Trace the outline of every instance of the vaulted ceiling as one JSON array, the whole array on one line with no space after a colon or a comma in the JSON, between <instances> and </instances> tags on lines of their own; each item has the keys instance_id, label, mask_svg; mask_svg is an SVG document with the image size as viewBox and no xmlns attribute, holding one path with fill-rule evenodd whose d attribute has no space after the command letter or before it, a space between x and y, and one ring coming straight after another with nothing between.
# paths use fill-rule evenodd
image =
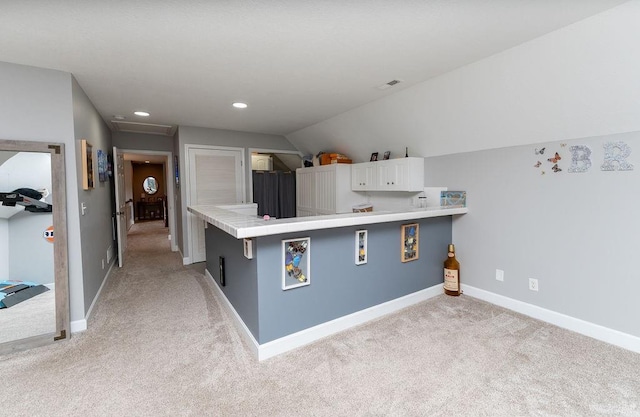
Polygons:
<instances>
[{"instance_id":1,"label":"vaulted ceiling","mask_svg":"<svg viewBox=\"0 0 640 417\"><path fill-rule=\"evenodd\" d=\"M117 114L127 121L169 125L185 125L277 134L287 134L459 67L502 51L620 4L622 0L372 0L337 1L264 0L242 1L143 0L135 1L6 1L0 3L0 60L15 63L67 71L74 75L104 119L109 123ZM248 108L239 111L230 105L237 101L247 102ZM137 110L149 111L150 116L143 119L132 114ZM393 80L403 81L392 87L378 88Z\"/></svg>"}]
</instances>

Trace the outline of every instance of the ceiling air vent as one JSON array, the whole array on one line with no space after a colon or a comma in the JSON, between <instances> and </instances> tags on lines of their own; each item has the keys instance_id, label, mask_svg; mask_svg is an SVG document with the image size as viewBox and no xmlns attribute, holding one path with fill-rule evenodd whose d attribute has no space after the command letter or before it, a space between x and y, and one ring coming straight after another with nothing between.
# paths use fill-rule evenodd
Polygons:
<instances>
[{"instance_id":1,"label":"ceiling air vent","mask_svg":"<svg viewBox=\"0 0 640 417\"><path fill-rule=\"evenodd\" d=\"M127 122L119 120L110 120L114 131L138 133L151 134L167 136L173 136L176 130L176 126L169 125L153 124L134 122Z\"/></svg>"},{"instance_id":2,"label":"ceiling air vent","mask_svg":"<svg viewBox=\"0 0 640 417\"><path fill-rule=\"evenodd\" d=\"M377 89L382 90L384 90L392 87L404 81L400 79L394 79L378 87L377 88Z\"/></svg>"}]
</instances>

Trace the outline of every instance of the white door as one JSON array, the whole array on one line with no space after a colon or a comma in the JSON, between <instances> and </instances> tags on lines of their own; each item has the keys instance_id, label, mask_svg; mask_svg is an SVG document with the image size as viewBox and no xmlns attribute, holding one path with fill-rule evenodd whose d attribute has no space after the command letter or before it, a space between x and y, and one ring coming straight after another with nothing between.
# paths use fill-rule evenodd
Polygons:
<instances>
[{"instance_id":1,"label":"white door","mask_svg":"<svg viewBox=\"0 0 640 417\"><path fill-rule=\"evenodd\" d=\"M187 147L189 170L188 206L201 205L215 205L244 203L243 149L232 149L234 150L197 147ZM188 211L191 248L189 252L191 263L206 261L206 254L204 234L205 230L205 222Z\"/></svg>"},{"instance_id":2,"label":"white door","mask_svg":"<svg viewBox=\"0 0 640 417\"><path fill-rule=\"evenodd\" d=\"M124 159L122 154L118 151L117 147L113 147L113 158L114 162L113 166L115 183L115 201L116 223L116 236L118 251L118 263L119 267L122 267L124 263L124 255L126 248L127 242L126 205L124 173Z\"/></svg>"}]
</instances>

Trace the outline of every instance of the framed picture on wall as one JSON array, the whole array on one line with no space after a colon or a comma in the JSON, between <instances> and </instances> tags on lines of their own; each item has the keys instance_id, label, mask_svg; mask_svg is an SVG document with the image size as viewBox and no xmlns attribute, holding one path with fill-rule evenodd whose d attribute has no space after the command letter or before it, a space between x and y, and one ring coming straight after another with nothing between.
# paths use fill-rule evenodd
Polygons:
<instances>
[{"instance_id":1,"label":"framed picture on wall","mask_svg":"<svg viewBox=\"0 0 640 417\"><path fill-rule=\"evenodd\" d=\"M88 143L86 139L82 139L81 142L82 172L83 189L88 190L94 188L94 175L93 171L94 167L93 156L93 150L91 144Z\"/></svg>"},{"instance_id":2,"label":"framed picture on wall","mask_svg":"<svg viewBox=\"0 0 640 417\"><path fill-rule=\"evenodd\" d=\"M283 268L282 285L282 289L286 290L308 285L310 284L310 237L282 240L282 262Z\"/></svg>"},{"instance_id":3,"label":"framed picture on wall","mask_svg":"<svg viewBox=\"0 0 640 417\"><path fill-rule=\"evenodd\" d=\"M355 264L358 265L367 264L367 237L368 233L367 230L359 230L355 232Z\"/></svg>"},{"instance_id":4,"label":"framed picture on wall","mask_svg":"<svg viewBox=\"0 0 640 417\"><path fill-rule=\"evenodd\" d=\"M176 188L179 188L179 173L178 156L176 155L174 155L174 162L175 180Z\"/></svg>"},{"instance_id":5,"label":"framed picture on wall","mask_svg":"<svg viewBox=\"0 0 640 417\"><path fill-rule=\"evenodd\" d=\"M401 225L401 262L407 262L417 260L419 257L419 224L416 223Z\"/></svg>"},{"instance_id":6,"label":"framed picture on wall","mask_svg":"<svg viewBox=\"0 0 640 417\"><path fill-rule=\"evenodd\" d=\"M97 150L98 177L100 183L101 182L106 182L107 180L107 168L108 160L107 155L104 151L100 150Z\"/></svg>"}]
</instances>

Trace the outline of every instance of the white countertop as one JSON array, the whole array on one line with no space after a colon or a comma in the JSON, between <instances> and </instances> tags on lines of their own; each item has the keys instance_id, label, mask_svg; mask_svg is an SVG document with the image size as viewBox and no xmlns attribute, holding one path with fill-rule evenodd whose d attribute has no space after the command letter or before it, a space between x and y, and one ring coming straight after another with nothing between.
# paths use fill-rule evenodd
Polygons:
<instances>
[{"instance_id":1,"label":"white countertop","mask_svg":"<svg viewBox=\"0 0 640 417\"><path fill-rule=\"evenodd\" d=\"M260 217L239 213L235 210L238 206L197 205L188 207L188 211L238 239L312 230L399 221L464 214L468 212L468 207L457 207L445 208L437 207L422 209L412 209L405 211L376 211L364 213L351 213L265 220Z\"/></svg>"}]
</instances>

